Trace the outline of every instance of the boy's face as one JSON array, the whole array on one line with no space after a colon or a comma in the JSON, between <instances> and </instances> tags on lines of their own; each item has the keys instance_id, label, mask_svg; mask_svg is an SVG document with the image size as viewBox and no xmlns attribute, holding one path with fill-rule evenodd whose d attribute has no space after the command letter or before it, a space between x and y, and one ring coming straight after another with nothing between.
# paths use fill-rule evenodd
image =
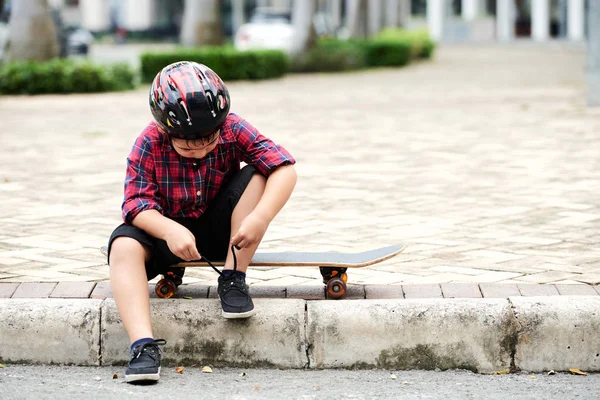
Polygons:
<instances>
[{"instance_id":1,"label":"boy's face","mask_svg":"<svg viewBox=\"0 0 600 400\"><path fill-rule=\"evenodd\" d=\"M180 155L187 158L192 158L199 159L203 158L212 151L214 150L217 145L220 134L220 129L205 139L199 140L171 139L171 141L174 150Z\"/></svg>"}]
</instances>

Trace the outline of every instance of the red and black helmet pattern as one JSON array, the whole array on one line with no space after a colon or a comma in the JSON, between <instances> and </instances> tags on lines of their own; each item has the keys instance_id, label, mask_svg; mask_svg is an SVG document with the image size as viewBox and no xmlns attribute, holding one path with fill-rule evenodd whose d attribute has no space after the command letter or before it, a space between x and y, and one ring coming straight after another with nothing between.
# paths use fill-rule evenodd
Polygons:
<instances>
[{"instance_id":1,"label":"red and black helmet pattern","mask_svg":"<svg viewBox=\"0 0 600 400\"><path fill-rule=\"evenodd\" d=\"M153 116L157 123L170 137L191 140L200 139L209 136L222 126L230 110L230 98L228 90L219 76L207 66L194 62L182 61L166 66L155 76L149 95L150 106Z\"/></svg>"}]
</instances>

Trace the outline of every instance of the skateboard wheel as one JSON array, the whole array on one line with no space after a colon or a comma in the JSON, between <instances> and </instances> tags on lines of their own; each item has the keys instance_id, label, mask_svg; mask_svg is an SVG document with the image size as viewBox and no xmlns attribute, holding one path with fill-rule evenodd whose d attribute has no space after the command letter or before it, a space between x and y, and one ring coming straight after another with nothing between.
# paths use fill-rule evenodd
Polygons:
<instances>
[{"instance_id":1,"label":"skateboard wheel","mask_svg":"<svg viewBox=\"0 0 600 400\"><path fill-rule=\"evenodd\" d=\"M175 293L177 288L176 284L172 280L162 278L157 284L155 290L156 295L161 298L171 298Z\"/></svg>"},{"instance_id":2,"label":"skateboard wheel","mask_svg":"<svg viewBox=\"0 0 600 400\"><path fill-rule=\"evenodd\" d=\"M337 299L343 298L346 294L346 284L343 279L337 278L333 278L328 281L326 288L328 298Z\"/></svg>"}]
</instances>

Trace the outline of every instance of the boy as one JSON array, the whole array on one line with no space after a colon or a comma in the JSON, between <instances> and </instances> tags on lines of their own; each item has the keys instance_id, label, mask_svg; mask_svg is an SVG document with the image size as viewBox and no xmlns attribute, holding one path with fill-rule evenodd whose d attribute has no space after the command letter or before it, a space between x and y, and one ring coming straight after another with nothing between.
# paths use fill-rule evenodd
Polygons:
<instances>
[{"instance_id":1,"label":"boy","mask_svg":"<svg viewBox=\"0 0 600 400\"><path fill-rule=\"evenodd\" d=\"M128 158L122 212L125 223L116 228L109 240L110 280L114 298L125 329L131 342L131 357L126 372L126 382L132 382L159 379L162 339L155 340L152 333L147 281L166 271L170 265L181 261L226 259L218 280L218 293L225 318L249 318L255 311L245 280L245 272L269 224L288 200L296 183L295 160L285 149L263 136L242 117L230 113L230 96L223 82L215 72L200 63L178 62L165 67L154 79L150 92L150 106L154 119L138 137ZM248 164L240 170L241 160ZM181 277L183 270L175 271Z\"/></svg>"}]
</instances>

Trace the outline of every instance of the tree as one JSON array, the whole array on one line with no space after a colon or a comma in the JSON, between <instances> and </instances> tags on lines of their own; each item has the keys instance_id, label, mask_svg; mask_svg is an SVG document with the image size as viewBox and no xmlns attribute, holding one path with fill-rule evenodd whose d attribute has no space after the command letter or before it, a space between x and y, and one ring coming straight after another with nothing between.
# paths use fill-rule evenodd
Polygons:
<instances>
[{"instance_id":1,"label":"tree","mask_svg":"<svg viewBox=\"0 0 600 400\"><path fill-rule=\"evenodd\" d=\"M367 37L368 33L368 27L369 23L368 18L368 5L367 0L354 0L350 2L347 17L347 24L349 31L349 36L356 38L363 38Z\"/></svg>"},{"instance_id":2,"label":"tree","mask_svg":"<svg viewBox=\"0 0 600 400\"><path fill-rule=\"evenodd\" d=\"M316 41L316 34L313 20L317 7L316 0L294 0L292 11L292 23L296 32L294 39L294 53L303 53L315 45Z\"/></svg>"},{"instance_id":3,"label":"tree","mask_svg":"<svg viewBox=\"0 0 600 400\"><path fill-rule=\"evenodd\" d=\"M12 6L9 27L9 35L10 41L7 53L7 57L8 61L25 60L43 61L58 57L60 49L56 25L52 17L51 10L47 0L20 0L12 2Z\"/></svg>"},{"instance_id":4,"label":"tree","mask_svg":"<svg viewBox=\"0 0 600 400\"><path fill-rule=\"evenodd\" d=\"M180 39L181 43L187 46L214 45L222 44L223 40L223 35L221 23L219 0L185 0Z\"/></svg>"}]
</instances>

